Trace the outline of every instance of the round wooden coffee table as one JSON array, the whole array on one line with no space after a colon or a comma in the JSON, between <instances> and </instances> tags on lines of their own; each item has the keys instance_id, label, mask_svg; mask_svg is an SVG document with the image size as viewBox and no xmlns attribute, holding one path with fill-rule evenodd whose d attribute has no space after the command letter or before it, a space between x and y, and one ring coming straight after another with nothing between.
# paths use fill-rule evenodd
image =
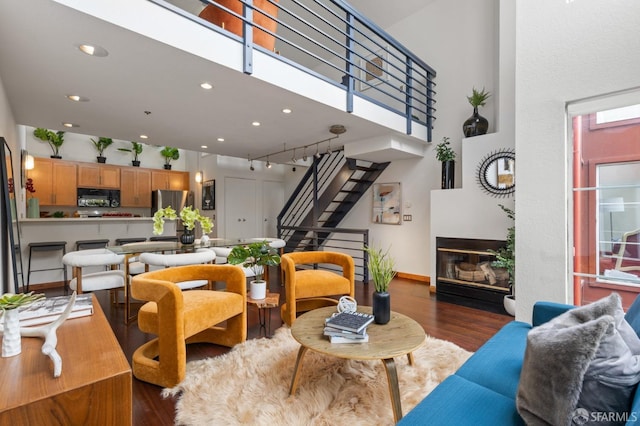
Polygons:
<instances>
[{"instance_id":1,"label":"round wooden coffee table","mask_svg":"<svg viewBox=\"0 0 640 426\"><path fill-rule=\"evenodd\" d=\"M347 359L370 360L381 360L386 370L395 423L402 419L402 413L397 374L394 358L407 355L410 365L413 365L413 351L423 344L425 337L425 333L421 325L407 316L391 311L391 320L385 325L372 324L368 326L369 343L353 343L341 344L331 343L327 337L323 335L324 320L337 310L335 306L324 308L316 309L306 313L297 318L291 328L292 337L301 344L297 357L290 389L290 395L295 394L298 384L299 375L303 358L308 349L325 354ZM363 306L358 306L358 312L372 313L371 307Z\"/></svg>"}]
</instances>

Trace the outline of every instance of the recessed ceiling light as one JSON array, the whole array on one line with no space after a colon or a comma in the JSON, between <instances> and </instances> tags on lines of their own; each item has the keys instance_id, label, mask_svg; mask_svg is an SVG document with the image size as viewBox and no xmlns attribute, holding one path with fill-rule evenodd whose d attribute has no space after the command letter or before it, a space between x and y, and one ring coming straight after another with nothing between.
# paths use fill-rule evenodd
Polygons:
<instances>
[{"instance_id":1,"label":"recessed ceiling light","mask_svg":"<svg viewBox=\"0 0 640 426\"><path fill-rule=\"evenodd\" d=\"M141 134L140 137L142 139L148 139L148 136L144 134Z\"/></svg>"},{"instance_id":2,"label":"recessed ceiling light","mask_svg":"<svg viewBox=\"0 0 640 426\"><path fill-rule=\"evenodd\" d=\"M105 57L109 54L107 50L102 47L97 45L84 44L80 44L76 46L80 51L88 55L98 57Z\"/></svg>"},{"instance_id":3,"label":"recessed ceiling light","mask_svg":"<svg viewBox=\"0 0 640 426\"><path fill-rule=\"evenodd\" d=\"M200 87L204 89L209 90L213 88L213 85L207 82L204 82L200 84Z\"/></svg>"},{"instance_id":4,"label":"recessed ceiling light","mask_svg":"<svg viewBox=\"0 0 640 426\"><path fill-rule=\"evenodd\" d=\"M207 149L209 147L206 145L201 145L202 150L203 149Z\"/></svg>"},{"instance_id":5,"label":"recessed ceiling light","mask_svg":"<svg viewBox=\"0 0 640 426\"><path fill-rule=\"evenodd\" d=\"M216 141L220 142L224 142L225 140L224 138L220 137L216 139L218 140Z\"/></svg>"},{"instance_id":6,"label":"recessed ceiling light","mask_svg":"<svg viewBox=\"0 0 640 426\"><path fill-rule=\"evenodd\" d=\"M253 121L255 122L252 122L252 125L257 127L258 126L262 125L261 124L261 123L257 121Z\"/></svg>"},{"instance_id":7,"label":"recessed ceiling light","mask_svg":"<svg viewBox=\"0 0 640 426\"><path fill-rule=\"evenodd\" d=\"M74 128L80 127L79 125L72 123L64 122L62 123L64 127L72 128L76 127Z\"/></svg>"},{"instance_id":8,"label":"recessed ceiling light","mask_svg":"<svg viewBox=\"0 0 640 426\"><path fill-rule=\"evenodd\" d=\"M289 114L293 111L289 108L285 108L281 110L283 111L282 112L285 114Z\"/></svg>"},{"instance_id":9,"label":"recessed ceiling light","mask_svg":"<svg viewBox=\"0 0 640 426\"><path fill-rule=\"evenodd\" d=\"M77 102L88 102L89 100L89 98L78 95L67 95L67 98L70 100Z\"/></svg>"}]
</instances>

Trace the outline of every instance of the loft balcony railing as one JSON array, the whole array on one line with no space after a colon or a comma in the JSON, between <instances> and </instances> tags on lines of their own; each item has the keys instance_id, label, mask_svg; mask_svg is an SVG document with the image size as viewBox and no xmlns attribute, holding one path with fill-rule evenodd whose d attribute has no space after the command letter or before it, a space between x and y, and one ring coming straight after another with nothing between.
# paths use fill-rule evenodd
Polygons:
<instances>
[{"instance_id":1,"label":"loft balcony railing","mask_svg":"<svg viewBox=\"0 0 640 426\"><path fill-rule=\"evenodd\" d=\"M406 134L413 134L415 123L426 127L427 141L431 141L431 134L435 117L435 70L383 30L342 0L263 0L275 10L271 14L259 8L256 0L232 0L241 5L242 12L238 13L231 10L228 1L218 0L149 0L212 30L242 42L244 73L253 74L253 53L257 49L288 64L345 90L345 111L354 112L354 96L364 99L404 117L406 121ZM240 20L237 34L230 32L231 26L224 28L198 16L205 6L215 13L226 12L228 18ZM273 46L254 43L254 35L260 38L271 38ZM266 23L255 23L258 17L266 17ZM274 28L269 27L273 22L277 23Z\"/></svg>"}]
</instances>

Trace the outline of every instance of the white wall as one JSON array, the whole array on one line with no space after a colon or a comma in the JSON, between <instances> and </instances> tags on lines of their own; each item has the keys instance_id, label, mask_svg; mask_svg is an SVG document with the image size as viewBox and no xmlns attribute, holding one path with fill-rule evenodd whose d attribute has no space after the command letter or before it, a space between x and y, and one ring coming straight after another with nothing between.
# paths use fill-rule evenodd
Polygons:
<instances>
[{"instance_id":1,"label":"white wall","mask_svg":"<svg viewBox=\"0 0 640 426\"><path fill-rule=\"evenodd\" d=\"M638 34L638 18L640 14L640 2L633 0L604 1L600 0L578 0L571 2L556 0L516 1L516 136L518 201L516 206L517 254L516 282L518 287L517 317L526 320L530 319L530 310L534 302L541 299L573 303L573 294L568 281L572 255L567 246L570 218L570 148L565 110L567 102L640 86L640 55L640 38Z\"/></svg>"}]
</instances>

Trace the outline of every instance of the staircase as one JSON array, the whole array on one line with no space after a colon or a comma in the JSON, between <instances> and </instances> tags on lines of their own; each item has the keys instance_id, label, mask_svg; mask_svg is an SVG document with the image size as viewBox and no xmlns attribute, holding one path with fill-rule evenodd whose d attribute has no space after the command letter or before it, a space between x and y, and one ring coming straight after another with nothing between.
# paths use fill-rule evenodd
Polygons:
<instances>
[{"instance_id":1,"label":"staircase","mask_svg":"<svg viewBox=\"0 0 640 426\"><path fill-rule=\"evenodd\" d=\"M315 157L313 163L286 204L278 217L278 236L286 241L285 251L314 250L324 246L340 223L361 197L390 163L376 163L360 160L345 158L342 149ZM318 231L318 228L327 228L326 232Z\"/></svg>"}]
</instances>

